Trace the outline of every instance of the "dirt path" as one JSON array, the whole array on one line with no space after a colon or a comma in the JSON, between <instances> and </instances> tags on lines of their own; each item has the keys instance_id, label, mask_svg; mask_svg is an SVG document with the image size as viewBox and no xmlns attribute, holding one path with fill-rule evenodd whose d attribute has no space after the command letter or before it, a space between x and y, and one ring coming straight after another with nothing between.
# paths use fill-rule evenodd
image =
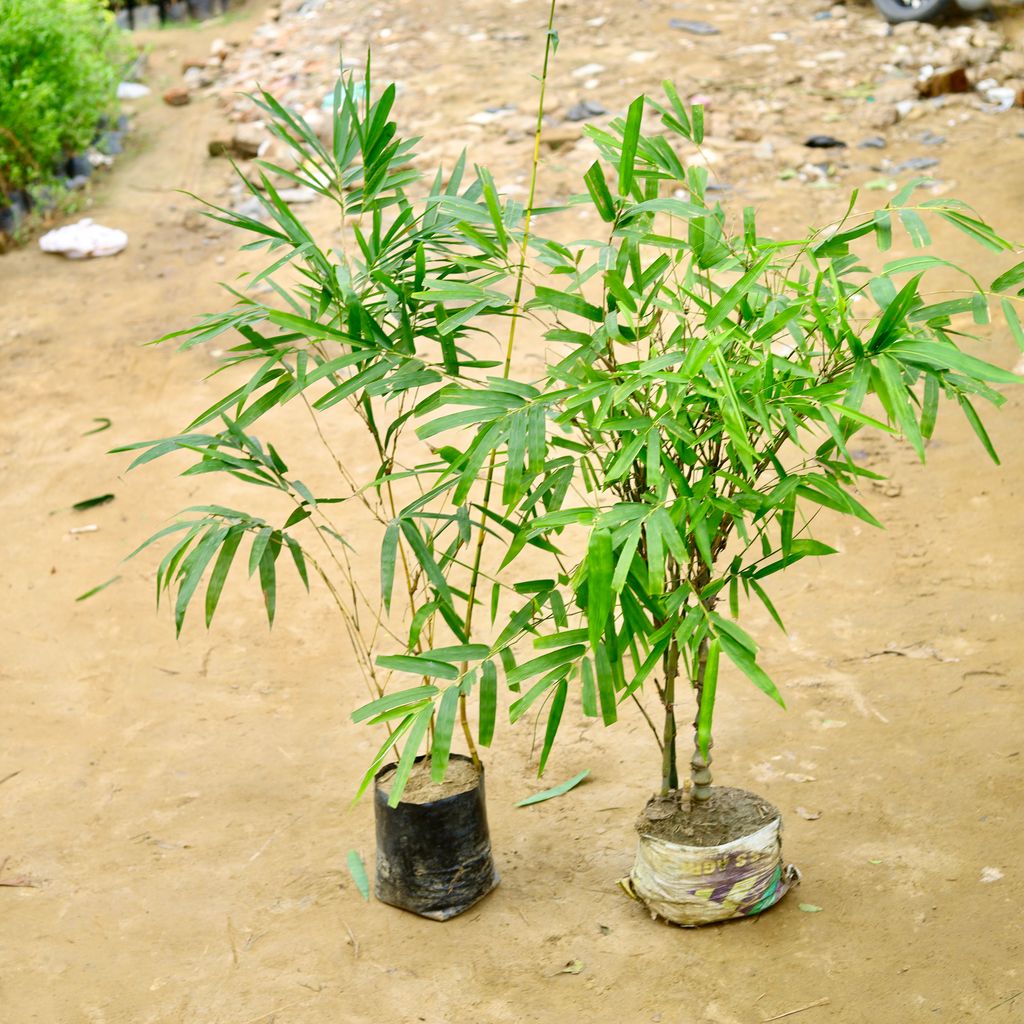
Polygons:
<instances>
[{"instance_id":1,"label":"dirt path","mask_svg":"<svg viewBox=\"0 0 1024 1024\"><path fill-rule=\"evenodd\" d=\"M372 861L372 806L348 804L373 737L347 722L359 683L322 594L286 593L269 636L253 589L233 589L211 634L193 622L180 643L151 602L154 558L118 566L121 556L199 491L165 464L123 476L124 460L103 454L112 445L174 431L213 391L201 378L215 365L209 354L138 344L221 304L216 284L246 267L234 240L198 224L175 189L225 195L226 167L204 151L225 116L211 98L172 110L155 98L141 107L136 145L96 196L93 217L130 232L130 249L115 260L65 264L30 247L0 259L1 532L5 539L0 588L0 681L5 697L0 766L0 1020L7 1024L338 1024L564 1021L752 1024L809 1006L793 1020L811 1023L1024 1020L1024 884L1020 856L1024 699L1016 675L1022 652L1024 394L1015 390L989 423L1004 465L989 465L964 424L947 410L923 470L902 447L867 438L864 450L896 483L866 497L888 527L884 533L842 523L827 531L843 554L795 569L772 592L792 631L783 637L751 608L748 620L790 705L782 714L743 680L726 677L715 764L719 781L759 790L786 814L786 855L804 870L803 886L763 919L689 933L653 923L613 885L632 862L631 824L657 773L643 724L633 719L608 732L583 720L556 750L547 778L551 784L589 767L592 777L569 797L517 811L512 802L541 787L526 767L530 728L505 729L488 770L491 829L503 885L479 907L442 927L360 899L344 867L350 848ZM408 82L401 111L416 132L441 132L440 152L469 141L513 184L526 143L465 119L488 105L526 106L543 4L400 2L373 8L337 0L323 9L324 26L344 25L353 53L374 38L386 69ZM704 17L730 31L733 47L764 45L772 33L812 22L797 2L741 10L723 3L638 5L635 18L605 3L574 3L565 11L556 87L564 108L586 94L571 71L590 61L606 65L599 97L611 110L664 76L686 71L723 95L758 77L757 52L718 62L664 32L668 17ZM914 156L917 132L943 129L941 178L1011 234L1024 238L1019 165L1024 114L989 115L939 108L891 130L887 160ZM721 128L722 178L783 230L831 214L845 193L754 167L732 128ZM795 87L777 94L788 106L770 118L778 150L821 128L868 134L847 101L812 101ZM248 40L265 4L216 29L176 30L153 37L152 86L176 82L182 58L207 54L213 36ZM546 156L546 195L568 191L585 155L570 147ZM850 146L843 183L877 178L870 156ZM1011 340L996 332L987 356L1008 367L1017 359ZM476 32L527 34L477 51L466 40ZM112 491L114 502L82 514L71 503ZM86 603L74 598L118 572L123 579ZM802 56L823 50L806 27ZM982 254L973 265L988 274L997 264ZM731 125L756 115L737 105ZM84 437L102 416L112 428Z\"/></svg>"}]
</instances>

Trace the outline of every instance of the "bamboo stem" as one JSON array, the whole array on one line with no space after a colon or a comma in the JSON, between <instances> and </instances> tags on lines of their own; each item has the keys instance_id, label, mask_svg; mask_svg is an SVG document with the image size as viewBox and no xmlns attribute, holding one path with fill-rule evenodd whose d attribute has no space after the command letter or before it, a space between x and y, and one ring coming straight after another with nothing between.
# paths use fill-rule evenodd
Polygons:
<instances>
[{"instance_id":1,"label":"bamboo stem","mask_svg":"<svg viewBox=\"0 0 1024 1024\"><path fill-rule=\"evenodd\" d=\"M706 801L711 795L712 776L709 767L711 762L710 747L706 759L701 752L696 738L698 717L701 703L708 656L709 640L706 635L699 645L698 662L695 682L696 710L694 721L695 751L690 763L693 786L692 798L699 801Z\"/></svg>"},{"instance_id":2,"label":"bamboo stem","mask_svg":"<svg viewBox=\"0 0 1024 1024\"><path fill-rule=\"evenodd\" d=\"M665 670L665 681L662 700L665 713L665 719L662 743L662 777L661 796L667 796L678 787L677 748L676 750L677 728L674 705L676 683L679 672L679 646L673 641L666 654L664 666Z\"/></svg>"},{"instance_id":3,"label":"bamboo stem","mask_svg":"<svg viewBox=\"0 0 1024 1024\"><path fill-rule=\"evenodd\" d=\"M557 0L551 0L540 86L528 200L525 209L523 234L515 280L510 326L506 347L502 378L508 380L515 345L517 325L521 316L522 295L531 225L535 202L545 95L552 47L554 19ZM486 516L493 489L497 450L490 453L486 475L482 505L483 512L475 547L468 591L465 629L467 640L471 638L471 630L476 602L476 594L481 573L482 556L486 534ZM460 719L474 766L479 768L479 760L468 719L465 694L460 694L459 701ZM461 669L464 675L468 667L464 664Z\"/></svg>"}]
</instances>

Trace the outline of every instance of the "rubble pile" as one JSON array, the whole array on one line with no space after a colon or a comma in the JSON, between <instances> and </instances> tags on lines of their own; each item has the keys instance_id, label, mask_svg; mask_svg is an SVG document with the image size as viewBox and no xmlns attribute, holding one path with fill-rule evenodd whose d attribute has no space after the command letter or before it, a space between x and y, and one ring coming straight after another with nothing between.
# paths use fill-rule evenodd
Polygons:
<instances>
[{"instance_id":1,"label":"rubble pile","mask_svg":"<svg viewBox=\"0 0 1024 1024\"><path fill-rule=\"evenodd\" d=\"M720 188L782 178L827 188L846 173L917 174L939 167L947 130L972 118L1020 118L1024 111L1024 54L1010 47L997 19L962 18L940 26L920 23L886 24L866 2L829 6L773 0L747 6L720 1L702 6L702 21L668 17L668 9L628 13L606 0L564 4L559 27L561 41L545 107L543 153L568 183L594 156L583 129L621 115L630 99L642 90L657 96L662 78L674 78L684 95L707 106L707 138L702 154L690 158L707 164ZM341 52L359 80L363 55L372 48L375 80L399 83L399 115L409 131L427 136L419 158L425 166L451 161L464 146L494 169L505 192L521 191L535 121L534 70L540 58L545 28L534 6L470 1L460 5L456 21L440 24L412 0L369 6L349 0L280 0L243 47L215 41L205 62L188 64L166 101L183 104L192 94L213 95L225 114L224 130L209 142L209 155L285 162L286 155L264 129L259 108L243 94L263 88L304 117L317 134L328 134L332 88Z\"/></svg>"}]
</instances>

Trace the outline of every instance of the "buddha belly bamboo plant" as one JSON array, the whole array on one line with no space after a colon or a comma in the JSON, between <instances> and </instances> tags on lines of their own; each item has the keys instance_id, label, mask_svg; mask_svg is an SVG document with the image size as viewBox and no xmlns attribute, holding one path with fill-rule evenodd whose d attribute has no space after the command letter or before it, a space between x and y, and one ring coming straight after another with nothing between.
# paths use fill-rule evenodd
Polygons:
<instances>
[{"instance_id":1,"label":"buddha belly bamboo plant","mask_svg":"<svg viewBox=\"0 0 1024 1024\"><path fill-rule=\"evenodd\" d=\"M988 288L964 272L965 292L930 302L924 276L951 263L923 253L869 270L854 249L865 240L885 251L899 229L920 249L931 244L925 217L937 218L998 253L1013 248L964 205L950 198L917 200L919 181L907 186L882 210L844 220L798 240L774 241L759 234L750 208L736 226L707 192L707 172L685 166L678 150L701 147L702 108L685 106L669 83L663 103L640 97L606 127L586 129L598 152L575 202L592 210L601 238L566 242L534 232L540 112L527 205L503 198L485 168L466 174L465 159L421 189L390 115L394 86L375 98L368 70L359 101L351 79L338 82L330 145L265 92L259 101L275 136L295 152L296 170L269 165L252 189L267 221L213 207L212 217L250 233L274 261L250 282L273 293L235 292L236 306L177 334L190 346L234 331L239 339L227 366L253 372L174 437L140 444L136 464L176 451L197 457L187 474L226 473L290 503L280 519L204 504L149 540L181 532L157 571L157 592L172 595L178 630L203 578L208 625L243 539L273 620L278 556L287 549L305 583L312 567L335 604L372 698L352 716L388 730L359 790L375 786L378 833L377 892L383 899L437 918L460 912L494 886L477 749L490 744L505 690L511 719L544 716L539 772L547 763L572 691L585 714L609 724L634 704L650 726L661 758L661 785L641 816L639 852L628 890L657 914L686 925L759 912L778 900L792 877L781 864L778 811L752 794L711 786L711 733L720 665L732 665L780 705L780 692L758 664L756 643L736 624L741 591L758 599L780 621L764 586L770 576L802 559L834 551L809 533L817 511L827 509L876 523L857 497L858 482L876 476L853 459L848 440L863 427L902 433L923 459L941 396L957 402L989 454L996 457L973 403L1003 401L993 386L1018 378L959 349L954 317L985 323L994 293L1018 343L1024 338L1016 310L1024 263L1011 267ZM309 410L311 437L327 447L339 481L337 492L315 494L285 464L283 446L261 442L250 431L292 401ZM274 187L283 178L314 190L340 211L343 246L325 250ZM375 524L368 543L380 548L378 589L355 569L343 521L350 510ZM513 353L527 319L549 342L546 369L532 380L515 377ZM362 425L374 470L362 480L339 453L333 423ZM690 785L681 784L677 735L693 721ZM555 45L552 1L539 107ZM472 883L452 899L443 893L467 874ZM412 686L389 686L391 673L408 674ZM467 754L450 754L461 733Z\"/></svg>"}]
</instances>

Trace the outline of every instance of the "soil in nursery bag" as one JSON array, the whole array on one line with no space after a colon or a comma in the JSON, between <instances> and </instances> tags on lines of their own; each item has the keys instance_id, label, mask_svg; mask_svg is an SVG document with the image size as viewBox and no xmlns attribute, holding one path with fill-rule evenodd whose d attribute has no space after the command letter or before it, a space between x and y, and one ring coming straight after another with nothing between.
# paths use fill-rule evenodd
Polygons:
<instances>
[{"instance_id":1,"label":"soil in nursery bag","mask_svg":"<svg viewBox=\"0 0 1024 1024\"><path fill-rule=\"evenodd\" d=\"M636 822L637 832L687 846L709 847L722 845L744 836L753 834L779 816L778 809L755 794L742 789L726 787L712 787L709 799L705 801L690 800L688 795L677 791L664 798L656 796L651 799Z\"/></svg>"},{"instance_id":2,"label":"soil in nursery bag","mask_svg":"<svg viewBox=\"0 0 1024 1024\"><path fill-rule=\"evenodd\" d=\"M691 801L688 792L652 798L636 823L639 839L636 857L630 876L620 882L627 893L644 904L652 915L688 927L755 915L776 904L799 878L799 871L782 861L780 814L773 805L746 790L713 787L708 801Z\"/></svg>"},{"instance_id":3,"label":"soil in nursery bag","mask_svg":"<svg viewBox=\"0 0 1024 1024\"><path fill-rule=\"evenodd\" d=\"M414 766L402 795L402 803L426 804L474 789L480 779L480 774L473 766L471 761L454 759L450 760L443 782L433 783L429 759L421 761ZM397 767L386 770L379 778L378 785L390 796L391 783L397 771Z\"/></svg>"},{"instance_id":4,"label":"soil in nursery bag","mask_svg":"<svg viewBox=\"0 0 1024 1024\"><path fill-rule=\"evenodd\" d=\"M388 806L389 791L395 772L394 764L381 769L375 780L375 807L377 848L375 891L381 901L434 920L446 920L468 910L499 883L492 859L486 815L483 769L477 770L467 757L452 755L443 783L435 784L431 779L429 758L418 758L403 793L401 802L394 808Z\"/></svg>"}]
</instances>

